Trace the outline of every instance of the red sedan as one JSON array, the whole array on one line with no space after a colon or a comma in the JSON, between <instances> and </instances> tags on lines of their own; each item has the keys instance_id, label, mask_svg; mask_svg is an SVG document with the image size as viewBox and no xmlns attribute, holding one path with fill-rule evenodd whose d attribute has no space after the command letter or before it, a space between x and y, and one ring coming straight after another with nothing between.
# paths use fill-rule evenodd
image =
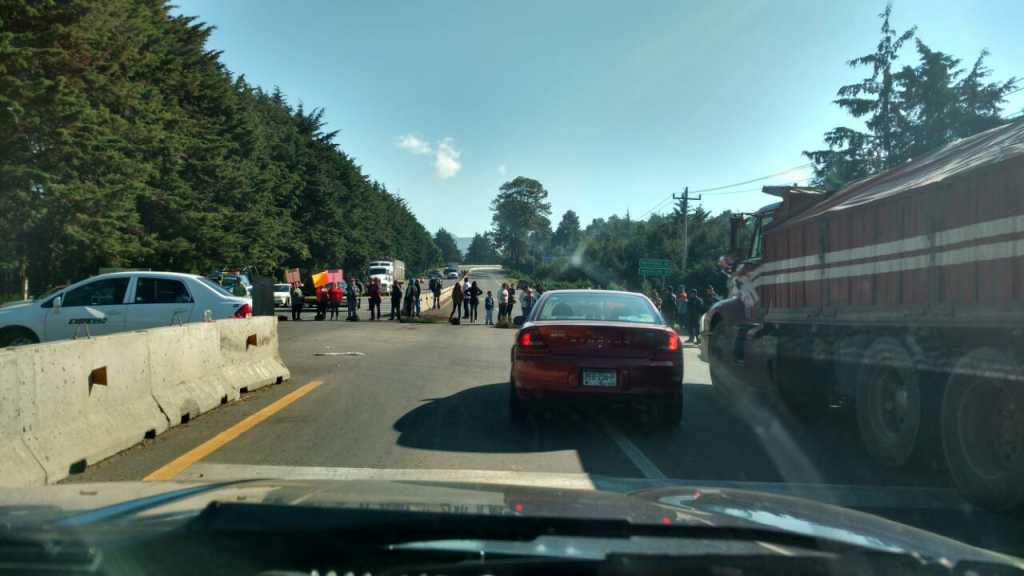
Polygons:
<instances>
[{"instance_id":1,"label":"red sedan","mask_svg":"<svg viewBox=\"0 0 1024 576\"><path fill-rule=\"evenodd\" d=\"M665 322L654 304L644 295L630 292L595 290L557 290L544 293L536 303L517 334L511 355L509 409L512 422L521 422L527 413L529 403L562 398L638 402L651 409L660 424L670 427L679 426L682 409L683 360L679 337Z\"/></svg>"}]
</instances>

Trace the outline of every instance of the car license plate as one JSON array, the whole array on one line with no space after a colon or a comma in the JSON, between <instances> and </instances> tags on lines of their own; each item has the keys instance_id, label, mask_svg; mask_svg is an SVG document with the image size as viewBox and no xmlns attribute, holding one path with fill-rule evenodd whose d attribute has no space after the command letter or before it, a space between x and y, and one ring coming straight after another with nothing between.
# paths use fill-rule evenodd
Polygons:
<instances>
[{"instance_id":1,"label":"car license plate","mask_svg":"<svg viewBox=\"0 0 1024 576\"><path fill-rule=\"evenodd\" d=\"M584 386L597 387L615 387L617 384L617 375L615 370L594 370L584 369L582 372L582 382Z\"/></svg>"}]
</instances>

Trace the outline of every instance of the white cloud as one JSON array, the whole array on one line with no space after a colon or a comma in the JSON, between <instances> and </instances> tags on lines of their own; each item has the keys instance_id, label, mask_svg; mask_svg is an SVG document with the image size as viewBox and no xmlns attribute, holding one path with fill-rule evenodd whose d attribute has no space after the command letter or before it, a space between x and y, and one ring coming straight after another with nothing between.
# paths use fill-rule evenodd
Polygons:
<instances>
[{"instance_id":1,"label":"white cloud","mask_svg":"<svg viewBox=\"0 0 1024 576\"><path fill-rule=\"evenodd\" d=\"M507 174L507 168L505 164L502 164L498 166L497 170L499 175L503 177Z\"/></svg>"},{"instance_id":2,"label":"white cloud","mask_svg":"<svg viewBox=\"0 0 1024 576\"><path fill-rule=\"evenodd\" d=\"M408 134L400 137L397 143L398 147L417 155L430 155L433 151L431 145L412 134Z\"/></svg>"},{"instance_id":3,"label":"white cloud","mask_svg":"<svg viewBox=\"0 0 1024 576\"><path fill-rule=\"evenodd\" d=\"M451 138L443 138L437 145L435 156L435 172L438 177L442 179L447 179L455 176L461 169L461 164L458 160L462 153L453 147Z\"/></svg>"}]
</instances>

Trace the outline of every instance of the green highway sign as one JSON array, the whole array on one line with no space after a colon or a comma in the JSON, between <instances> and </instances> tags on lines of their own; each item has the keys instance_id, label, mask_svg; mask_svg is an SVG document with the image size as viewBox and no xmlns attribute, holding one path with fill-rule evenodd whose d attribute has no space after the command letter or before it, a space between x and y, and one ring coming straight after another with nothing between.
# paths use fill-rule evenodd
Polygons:
<instances>
[{"instance_id":1,"label":"green highway sign","mask_svg":"<svg viewBox=\"0 0 1024 576\"><path fill-rule=\"evenodd\" d=\"M656 259L644 258L639 260L639 270L641 274L653 275L657 272L664 272L666 275L671 268L671 261L666 259Z\"/></svg>"}]
</instances>

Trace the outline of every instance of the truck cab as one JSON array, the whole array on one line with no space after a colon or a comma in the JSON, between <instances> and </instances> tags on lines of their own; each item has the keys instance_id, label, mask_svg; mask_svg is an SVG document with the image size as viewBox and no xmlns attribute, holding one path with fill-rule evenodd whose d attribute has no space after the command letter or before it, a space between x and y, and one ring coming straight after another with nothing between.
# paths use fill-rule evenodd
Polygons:
<instances>
[{"instance_id":1,"label":"truck cab","mask_svg":"<svg viewBox=\"0 0 1024 576\"><path fill-rule=\"evenodd\" d=\"M773 221L782 203L772 203L751 214L738 214L731 219L729 252L719 259L719 266L728 277L728 296L717 303L703 316L701 328L702 335L701 354L709 363L712 381L717 391L730 397L741 396L767 388L770 384L764 365L772 352L760 349L772 344L771 340L761 341L765 308L758 291L758 278L764 262L764 231Z\"/></svg>"},{"instance_id":2,"label":"truck cab","mask_svg":"<svg viewBox=\"0 0 1024 576\"><path fill-rule=\"evenodd\" d=\"M394 283L394 264L390 261L371 261L368 266L367 274L371 282L375 279L379 281L382 294L389 294Z\"/></svg>"}]
</instances>

